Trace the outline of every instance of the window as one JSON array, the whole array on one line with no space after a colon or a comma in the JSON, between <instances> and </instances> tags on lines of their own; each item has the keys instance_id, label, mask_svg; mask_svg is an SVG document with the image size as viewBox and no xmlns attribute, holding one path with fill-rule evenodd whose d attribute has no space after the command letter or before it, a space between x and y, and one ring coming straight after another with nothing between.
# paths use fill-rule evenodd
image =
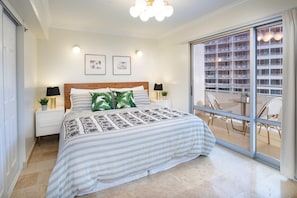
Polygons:
<instances>
[{"instance_id":1,"label":"window","mask_svg":"<svg viewBox=\"0 0 297 198\"><path fill-rule=\"evenodd\" d=\"M281 139L277 136L267 145L267 133L262 126L274 125L278 127L281 126L279 121L267 121L268 117L257 118L257 116L263 106L271 99L282 96L282 56L283 52L282 47L282 26L281 22L271 23L271 21L266 25L256 25L248 30L243 30L242 32L234 31L236 33L224 32L221 37L216 34L212 37L201 39L201 42L196 41L191 44L192 56L192 73L193 106L196 114L206 121L214 132L217 139L225 145L231 143L230 148L235 148L240 147L237 151L241 152L243 148L251 151L254 156L260 152L278 159L280 148ZM230 129L230 134L226 129L226 123L217 121L209 123L209 116L213 114L232 118L233 122L228 121ZM210 109L208 98L210 94L214 96L220 104L223 110ZM248 136L244 131L247 122ZM251 40L255 32L255 40ZM260 133L257 131L264 129ZM255 147L257 151L252 151ZM251 56L255 59L250 60ZM251 104L254 107L250 108Z\"/></svg>"}]
</instances>

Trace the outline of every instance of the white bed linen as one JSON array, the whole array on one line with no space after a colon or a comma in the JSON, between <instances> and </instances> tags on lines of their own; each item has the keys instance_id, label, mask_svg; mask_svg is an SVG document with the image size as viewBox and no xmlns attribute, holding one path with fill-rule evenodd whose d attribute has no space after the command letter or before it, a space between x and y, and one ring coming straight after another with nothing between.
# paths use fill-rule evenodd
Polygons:
<instances>
[{"instance_id":1,"label":"white bed linen","mask_svg":"<svg viewBox=\"0 0 297 198\"><path fill-rule=\"evenodd\" d=\"M215 143L215 139L212 133L206 124L200 119L195 116L188 114L182 116L152 123L147 123L140 126L134 126L109 132L107 131L75 136L65 140L64 129L60 134L60 147L57 162L51 175L48 187L47 197L51 198L66 197L72 197L92 192L129 181L170 168L178 164L195 158L201 155L208 155L211 151ZM102 115L108 113L119 113L129 111L135 111L135 107L130 109L112 110L101 112L96 112L90 113ZM65 119L73 118L77 115L85 115L86 112L69 112L65 117ZM160 107L150 106L138 108L140 110L151 109L155 109Z\"/></svg>"}]
</instances>

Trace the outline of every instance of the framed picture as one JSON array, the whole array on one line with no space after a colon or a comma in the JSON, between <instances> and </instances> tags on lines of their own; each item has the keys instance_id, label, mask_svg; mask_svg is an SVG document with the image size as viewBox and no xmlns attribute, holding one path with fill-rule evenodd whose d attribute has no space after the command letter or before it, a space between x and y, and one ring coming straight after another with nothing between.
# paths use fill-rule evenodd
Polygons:
<instances>
[{"instance_id":1,"label":"framed picture","mask_svg":"<svg viewBox=\"0 0 297 198\"><path fill-rule=\"evenodd\" d=\"M113 74L116 75L131 75L131 57L129 56L113 56Z\"/></svg>"},{"instance_id":2,"label":"framed picture","mask_svg":"<svg viewBox=\"0 0 297 198\"><path fill-rule=\"evenodd\" d=\"M106 59L105 55L86 54L85 54L85 74L88 75L105 75L106 73Z\"/></svg>"}]
</instances>

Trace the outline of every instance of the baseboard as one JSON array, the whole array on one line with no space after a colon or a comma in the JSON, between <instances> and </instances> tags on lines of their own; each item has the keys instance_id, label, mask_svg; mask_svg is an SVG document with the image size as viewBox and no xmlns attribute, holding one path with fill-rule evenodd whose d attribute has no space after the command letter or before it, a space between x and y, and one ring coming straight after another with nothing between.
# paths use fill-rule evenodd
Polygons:
<instances>
[{"instance_id":1,"label":"baseboard","mask_svg":"<svg viewBox=\"0 0 297 198\"><path fill-rule=\"evenodd\" d=\"M19 177L20 177L22 170L23 169L19 169L11 184L8 189L7 193L9 198L10 197L11 197L13 191L15 187Z\"/></svg>"},{"instance_id":2,"label":"baseboard","mask_svg":"<svg viewBox=\"0 0 297 198\"><path fill-rule=\"evenodd\" d=\"M28 154L24 163L23 162L23 167L27 167L27 164L29 160L31 157L32 153L37 141L36 140L35 138L34 141L34 142L29 150Z\"/></svg>"}]
</instances>

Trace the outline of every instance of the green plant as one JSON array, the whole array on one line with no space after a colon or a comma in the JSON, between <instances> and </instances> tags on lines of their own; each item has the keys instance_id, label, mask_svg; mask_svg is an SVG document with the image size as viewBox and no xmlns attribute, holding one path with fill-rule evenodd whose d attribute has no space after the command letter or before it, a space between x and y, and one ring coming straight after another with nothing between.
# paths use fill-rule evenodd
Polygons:
<instances>
[{"instance_id":1,"label":"green plant","mask_svg":"<svg viewBox=\"0 0 297 198\"><path fill-rule=\"evenodd\" d=\"M162 90L161 95L165 97L166 95L167 97L168 93L167 91L163 91Z\"/></svg>"},{"instance_id":2,"label":"green plant","mask_svg":"<svg viewBox=\"0 0 297 198\"><path fill-rule=\"evenodd\" d=\"M40 98L39 103L42 105L47 105L48 101L48 98L44 97L46 98Z\"/></svg>"}]
</instances>

